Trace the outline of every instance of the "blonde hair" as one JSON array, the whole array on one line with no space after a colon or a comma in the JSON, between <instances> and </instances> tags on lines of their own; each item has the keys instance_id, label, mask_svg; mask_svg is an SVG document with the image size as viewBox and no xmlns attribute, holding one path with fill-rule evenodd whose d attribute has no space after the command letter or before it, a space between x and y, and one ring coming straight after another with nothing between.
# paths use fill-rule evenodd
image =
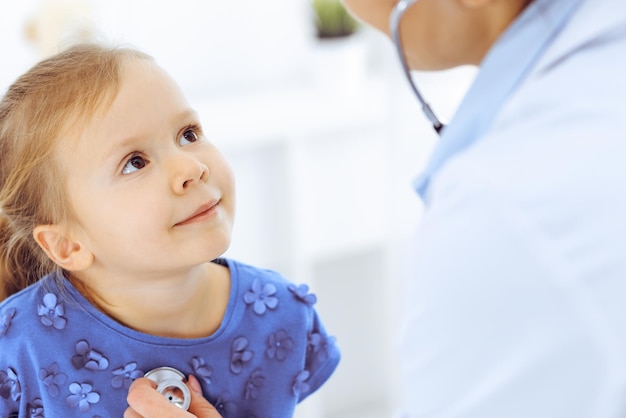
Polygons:
<instances>
[{"instance_id":1,"label":"blonde hair","mask_svg":"<svg viewBox=\"0 0 626 418\"><path fill-rule=\"evenodd\" d=\"M35 226L43 224L54 224L71 219L72 214L65 198L64 186L65 180L55 155L61 140L88 122L95 112L110 104L117 93L123 61L130 58L151 60L149 56L133 49L121 48L109 48L93 44L83 44L74 46L37 64L13 83L0 102L0 300L36 282L41 276L58 268L39 247L32 235Z\"/></svg>"}]
</instances>

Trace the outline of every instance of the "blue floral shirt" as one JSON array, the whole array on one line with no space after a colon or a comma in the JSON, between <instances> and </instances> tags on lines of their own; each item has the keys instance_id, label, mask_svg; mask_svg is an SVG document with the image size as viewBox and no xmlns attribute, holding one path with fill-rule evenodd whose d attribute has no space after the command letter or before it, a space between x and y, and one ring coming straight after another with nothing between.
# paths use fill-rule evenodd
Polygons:
<instances>
[{"instance_id":1,"label":"blue floral shirt","mask_svg":"<svg viewBox=\"0 0 626 418\"><path fill-rule=\"evenodd\" d=\"M339 362L340 354L333 337L327 334L313 307L317 299L305 286L292 284L275 272L260 269L231 260L221 259L216 261L228 266L231 274L230 300L222 324L212 336L196 339L177 339L148 335L125 327L96 309L67 280L61 289L56 279L47 275L36 284L9 298L0 305L0 417L121 417L127 406L126 398L128 389L133 380L158 367L167 366L178 369L186 375L194 374L201 383L205 395L217 408L223 417L288 417L293 415L296 404L320 387L331 375Z\"/></svg>"}]
</instances>

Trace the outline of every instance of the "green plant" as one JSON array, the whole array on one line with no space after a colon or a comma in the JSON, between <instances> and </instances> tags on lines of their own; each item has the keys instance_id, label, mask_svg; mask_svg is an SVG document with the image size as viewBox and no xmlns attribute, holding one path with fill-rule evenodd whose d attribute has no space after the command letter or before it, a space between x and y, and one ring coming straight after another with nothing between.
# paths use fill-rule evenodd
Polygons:
<instances>
[{"instance_id":1,"label":"green plant","mask_svg":"<svg viewBox=\"0 0 626 418\"><path fill-rule=\"evenodd\" d=\"M332 38L345 37L354 33L358 28L359 24L347 11L339 0L312 0L312 5L315 16L315 21L317 32L317 37L321 39L326 38Z\"/></svg>"}]
</instances>

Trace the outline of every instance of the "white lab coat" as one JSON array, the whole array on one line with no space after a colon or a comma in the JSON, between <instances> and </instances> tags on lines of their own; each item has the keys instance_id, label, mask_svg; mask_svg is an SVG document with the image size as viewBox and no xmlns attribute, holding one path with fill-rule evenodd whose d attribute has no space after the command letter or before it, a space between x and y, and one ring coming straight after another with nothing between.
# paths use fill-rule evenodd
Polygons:
<instances>
[{"instance_id":1,"label":"white lab coat","mask_svg":"<svg viewBox=\"0 0 626 418\"><path fill-rule=\"evenodd\" d=\"M468 147L450 157L433 176L427 195L427 209L411 254L414 264L407 290L409 313L401 340L403 387L407 415L413 418L626 418L626 0L586 0L500 111L488 131Z\"/></svg>"}]
</instances>

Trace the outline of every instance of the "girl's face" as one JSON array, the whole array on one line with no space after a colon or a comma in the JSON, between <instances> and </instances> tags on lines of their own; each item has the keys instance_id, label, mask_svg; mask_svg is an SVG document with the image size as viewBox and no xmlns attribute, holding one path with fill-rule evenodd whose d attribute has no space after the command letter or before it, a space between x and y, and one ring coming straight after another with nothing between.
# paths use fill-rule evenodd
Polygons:
<instances>
[{"instance_id":1,"label":"girl's face","mask_svg":"<svg viewBox=\"0 0 626 418\"><path fill-rule=\"evenodd\" d=\"M92 271L119 278L152 275L174 274L211 260L222 254L229 246L234 213L234 179L228 164L218 150L204 137L197 115L189 106L177 84L159 67L148 61L133 59L124 64L118 94L108 109L95 115L70 148L60 153L66 176L70 203L77 220L69 227L77 241L93 255Z\"/></svg>"},{"instance_id":2,"label":"girl's face","mask_svg":"<svg viewBox=\"0 0 626 418\"><path fill-rule=\"evenodd\" d=\"M478 65L497 38L530 0L417 0L404 14L401 20L400 32L403 43L405 56L410 67L416 70L437 70L450 68L462 65ZM389 18L397 0L343 0L345 5L355 16L390 36Z\"/></svg>"}]
</instances>

